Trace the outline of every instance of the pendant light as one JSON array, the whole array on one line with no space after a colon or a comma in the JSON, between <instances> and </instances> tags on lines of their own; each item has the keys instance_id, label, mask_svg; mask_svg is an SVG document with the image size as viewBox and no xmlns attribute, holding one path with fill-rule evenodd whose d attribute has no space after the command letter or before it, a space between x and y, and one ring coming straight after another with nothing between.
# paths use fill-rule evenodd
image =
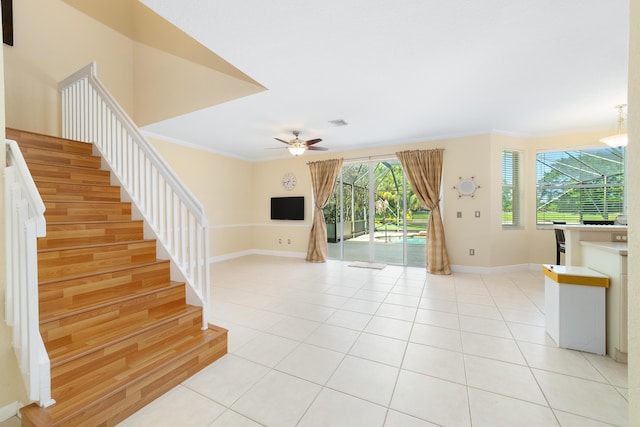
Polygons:
<instances>
[{"instance_id":1,"label":"pendant light","mask_svg":"<svg viewBox=\"0 0 640 427\"><path fill-rule=\"evenodd\" d=\"M621 147L626 146L628 141L628 136L624 124L625 120L624 115L624 110L627 106L627 104L621 104L614 107L618 110L617 131L615 135L609 136L601 139L600 141L603 142L612 147Z\"/></svg>"}]
</instances>

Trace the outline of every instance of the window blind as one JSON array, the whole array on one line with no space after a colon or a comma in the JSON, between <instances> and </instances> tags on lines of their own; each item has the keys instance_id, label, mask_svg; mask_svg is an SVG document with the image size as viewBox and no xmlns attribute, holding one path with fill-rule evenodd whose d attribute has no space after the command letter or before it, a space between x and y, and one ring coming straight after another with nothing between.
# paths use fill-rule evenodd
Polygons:
<instances>
[{"instance_id":1,"label":"window blind","mask_svg":"<svg viewBox=\"0 0 640 427\"><path fill-rule=\"evenodd\" d=\"M563 221L576 224L584 220L611 220L624 213L624 193L625 179L624 162L625 150L622 146L615 148L603 148L584 150L570 150L551 152L541 152L536 155L537 211L537 225L550 224L554 221Z\"/></svg>"},{"instance_id":2,"label":"window blind","mask_svg":"<svg viewBox=\"0 0 640 427\"><path fill-rule=\"evenodd\" d=\"M521 207L522 203L521 160L522 155L519 151L511 150L503 150L502 155L502 223L503 227L521 226L522 220L522 211Z\"/></svg>"}]
</instances>

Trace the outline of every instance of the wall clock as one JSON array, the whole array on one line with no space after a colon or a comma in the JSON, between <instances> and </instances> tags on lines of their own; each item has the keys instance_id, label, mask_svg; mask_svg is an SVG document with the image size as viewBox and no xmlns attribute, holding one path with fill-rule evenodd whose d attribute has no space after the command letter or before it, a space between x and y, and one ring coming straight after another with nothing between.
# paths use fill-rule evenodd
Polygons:
<instances>
[{"instance_id":1,"label":"wall clock","mask_svg":"<svg viewBox=\"0 0 640 427\"><path fill-rule=\"evenodd\" d=\"M291 190L295 188L296 184L296 178L292 173L288 172L283 175L281 182L282 187L286 190Z\"/></svg>"}]
</instances>

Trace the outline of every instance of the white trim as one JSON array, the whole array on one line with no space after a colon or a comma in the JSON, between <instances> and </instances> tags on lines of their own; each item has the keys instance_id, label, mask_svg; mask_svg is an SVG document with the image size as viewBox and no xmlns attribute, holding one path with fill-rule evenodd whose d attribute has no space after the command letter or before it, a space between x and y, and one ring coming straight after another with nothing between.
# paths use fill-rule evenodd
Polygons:
<instances>
[{"instance_id":1,"label":"white trim","mask_svg":"<svg viewBox=\"0 0 640 427\"><path fill-rule=\"evenodd\" d=\"M540 271L542 264L515 264L513 265L491 267L468 266L458 265L452 265L451 268L453 272L488 275L497 274L505 274L518 272L535 271Z\"/></svg>"},{"instance_id":2,"label":"white trim","mask_svg":"<svg viewBox=\"0 0 640 427\"><path fill-rule=\"evenodd\" d=\"M278 221L274 220L274 223L261 223L239 224L233 224L211 225L209 227L210 230L219 229L235 228L252 227L277 227L300 228L309 228L313 225L309 222L304 221L294 221L301 223L292 224L291 221Z\"/></svg>"},{"instance_id":3,"label":"white trim","mask_svg":"<svg viewBox=\"0 0 640 427\"><path fill-rule=\"evenodd\" d=\"M235 252L217 256L213 256L209 258L209 263L215 263L229 260L242 257L245 256L251 255L253 254L253 250L245 250L243 251Z\"/></svg>"},{"instance_id":4,"label":"white trim","mask_svg":"<svg viewBox=\"0 0 640 427\"><path fill-rule=\"evenodd\" d=\"M15 401L4 406L0 407L0 422L5 421L15 416L19 416L19 410L24 406L20 401Z\"/></svg>"},{"instance_id":5,"label":"white trim","mask_svg":"<svg viewBox=\"0 0 640 427\"><path fill-rule=\"evenodd\" d=\"M451 265L452 272L457 273L465 273L478 274L487 275L491 273L491 269L488 267L466 266L460 265Z\"/></svg>"},{"instance_id":6,"label":"white trim","mask_svg":"<svg viewBox=\"0 0 640 427\"><path fill-rule=\"evenodd\" d=\"M541 271L542 264L530 264L517 264L504 266L490 267L469 266L459 265L451 265L452 272L488 275L497 274L504 274L530 271L534 272ZM307 253L301 252L295 252L271 250L253 249L231 253L208 258L210 263L216 263L251 255L259 255L294 258L305 258ZM348 262L333 259L327 261Z\"/></svg>"},{"instance_id":7,"label":"white trim","mask_svg":"<svg viewBox=\"0 0 640 427\"><path fill-rule=\"evenodd\" d=\"M285 257L292 258L306 258L306 252L279 251L273 250L254 250L254 254L260 255L275 256Z\"/></svg>"},{"instance_id":8,"label":"white trim","mask_svg":"<svg viewBox=\"0 0 640 427\"><path fill-rule=\"evenodd\" d=\"M143 135L148 138L153 138L161 140L165 142L182 146L202 151L211 152L211 153L244 161L250 162L254 162L254 160L224 151L214 149L210 147L188 142L183 140L163 135L146 130L140 129Z\"/></svg>"},{"instance_id":9,"label":"white trim","mask_svg":"<svg viewBox=\"0 0 640 427\"><path fill-rule=\"evenodd\" d=\"M306 258L306 252L299 252L281 251L271 250L252 249L221 255L208 258L210 263L215 263L233 259L253 255L260 255L273 256L293 258Z\"/></svg>"}]
</instances>

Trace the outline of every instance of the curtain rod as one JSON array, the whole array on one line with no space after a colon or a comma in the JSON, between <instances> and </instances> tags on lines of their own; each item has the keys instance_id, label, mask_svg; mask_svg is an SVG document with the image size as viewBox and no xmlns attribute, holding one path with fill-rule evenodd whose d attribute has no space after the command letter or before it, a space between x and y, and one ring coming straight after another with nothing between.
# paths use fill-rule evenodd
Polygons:
<instances>
[{"instance_id":1,"label":"curtain rod","mask_svg":"<svg viewBox=\"0 0 640 427\"><path fill-rule=\"evenodd\" d=\"M387 158L394 158L398 159L395 153L390 153L392 154L383 154L368 156L364 156L348 158L343 158L344 163L345 162L357 161L366 160L373 160ZM307 164L311 163L313 162L307 162ZM435 148L438 149L440 148ZM414 151L416 150L411 150Z\"/></svg>"},{"instance_id":2,"label":"curtain rod","mask_svg":"<svg viewBox=\"0 0 640 427\"><path fill-rule=\"evenodd\" d=\"M346 162L364 160L372 160L386 158L396 158L396 154L379 154L381 155L367 156L348 158L343 158L343 161ZM310 161L306 163L308 164L307 165L314 162Z\"/></svg>"}]
</instances>

